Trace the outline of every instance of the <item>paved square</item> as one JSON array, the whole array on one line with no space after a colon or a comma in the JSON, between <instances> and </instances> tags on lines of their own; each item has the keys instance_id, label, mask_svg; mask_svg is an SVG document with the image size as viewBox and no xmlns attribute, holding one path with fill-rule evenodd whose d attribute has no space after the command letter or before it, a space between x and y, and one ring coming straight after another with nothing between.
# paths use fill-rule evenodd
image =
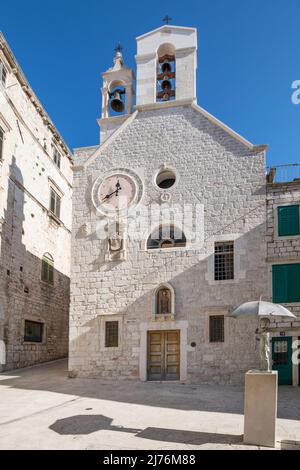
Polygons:
<instances>
[{"instance_id":1,"label":"paved square","mask_svg":"<svg viewBox=\"0 0 300 470\"><path fill-rule=\"evenodd\" d=\"M116 382L99 379L67 379L67 361L57 361L52 363L0 375L0 449L158 449L182 450L201 449L256 449L256 447L246 446L242 444L243 422L243 388L230 386L186 385L178 383L147 383L122 381ZM300 441L300 388L280 387L279 391L278 430L278 437L285 441Z\"/></svg>"}]
</instances>

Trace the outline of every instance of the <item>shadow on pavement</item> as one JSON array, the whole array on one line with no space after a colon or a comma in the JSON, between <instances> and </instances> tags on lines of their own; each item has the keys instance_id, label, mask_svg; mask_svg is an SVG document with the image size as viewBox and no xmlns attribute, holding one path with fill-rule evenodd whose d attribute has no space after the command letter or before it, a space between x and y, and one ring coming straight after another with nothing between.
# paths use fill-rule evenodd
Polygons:
<instances>
[{"instance_id":1,"label":"shadow on pavement","mask_svg":"<svg viewBox=\"0 0 300 470\"><path fill-rule=\"evenodd\" d=\"M137 434L137 438L138 437L151 440L169 442L175 443L188 444L201 445L209 443L220 444L234 444L243 443L243 436L220 434L211 433L180 430L157 428L148 427L143 431Z\"/></svg>"},{"instance_id":2,"label":"shadow on pavement","mask_svg":"<svg viewBox=\"0 0 300 470\"><path fill-rule=\"evenodd\" d=\"M61 435L85 435L93 433L102 430L116 431L136 434L141 430L139 429L126 428L121 426L115 426L111 424L113 420L111 418L101 415L78 415L58 420L48 428Z\"/></svg>"},{"instance_id":3,"label":"shadow on pavement","mask_svg":"<svg viewBox=\"0 0 300 470\"><path fill-rule=\"evenodd\" d=\"M243 442L243 436L222 434L211 433L180 430L149 427L143 430L139 429L135 429L112 425L113 419L102 415L77 415L67 418L58 420L48 428L61 435L87 435L102 430L132 433L137 437L150 440L186 444L202 445L208 443L221 444L238 444Z\"/></svg>"}]
</instances>

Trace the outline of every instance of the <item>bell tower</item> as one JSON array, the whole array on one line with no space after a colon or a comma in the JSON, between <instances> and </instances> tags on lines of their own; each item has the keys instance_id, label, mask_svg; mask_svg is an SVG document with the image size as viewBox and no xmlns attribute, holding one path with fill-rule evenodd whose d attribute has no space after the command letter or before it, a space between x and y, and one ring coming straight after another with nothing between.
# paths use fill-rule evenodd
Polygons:
<instances>
[{"instance_id":1,"label":"bell tower","mask_svg":"<svg viewBox=\"0 0 300 470\"><path fill-rule=\"evenodd\" d=\"M100 127L100 140L101 144L125 121L132 112L134 91L133 89L134 73L132 69L128 68L124 65L122 53L122 47L119 43L115 50L114 65L102 74L103 81L102 94L102 117L97 121Z\"/></svg>"},{"instance_id":2,"label":"bell tower","mask_svg":"<svg viewBox=\"0 0 300 470\"><path fill-rule=\"evenodd\" d=\"M195 28L172 26L168 24L141 36L137 37L137 53L136 57L137 69L137 106L172 100L196 102L196 80L197 58L197 31Z\"/></svg>"}]
</instances>

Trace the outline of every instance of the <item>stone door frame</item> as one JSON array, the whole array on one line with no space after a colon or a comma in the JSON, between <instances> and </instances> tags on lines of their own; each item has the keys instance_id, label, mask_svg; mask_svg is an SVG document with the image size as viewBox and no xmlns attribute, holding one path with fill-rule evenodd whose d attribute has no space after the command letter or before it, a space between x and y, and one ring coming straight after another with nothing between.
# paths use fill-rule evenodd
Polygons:
<instances>
[{"instance_id":1,"label":"stone door frame","mask_svg":"<svg viewBox=\"0 0 300 470\"><path fill-rule=\"evenodd\" d=\"M152 321L154 322L142 323L140 325L140 343L139 366L139 372L140 380L143 382L147 381L147 361L148 353L147 349L148 345L148 331L166 331L175 330L180 331L180 381L185 381L187 378L187 339L188 321L170 321L160 322Z\"/></svg>"}]
</instances>

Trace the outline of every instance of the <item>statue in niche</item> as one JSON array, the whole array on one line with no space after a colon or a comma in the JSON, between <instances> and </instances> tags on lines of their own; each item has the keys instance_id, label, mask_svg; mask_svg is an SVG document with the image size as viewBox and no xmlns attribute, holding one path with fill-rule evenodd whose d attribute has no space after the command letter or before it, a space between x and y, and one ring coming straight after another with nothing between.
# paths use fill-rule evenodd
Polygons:
<instances>
[{"instance_id":1,"label":"statue in niche","mask_svg":"<svg viewBox=\"0 0 300 470\"><path fill-rule=\"evenodd\" d=\"M124 243L123 238L123 237L120 232L120 226L119 222L116 222L110 229L110 235L108 240L109 246L109 251L112 253L116 253L122 251Z\"/></svg>"},{"instance_id":2,"label":"statue in niche","mask_svg":"<svg viewBox=\"0 0 300 470\"><path fill-rule=\"evenodd\" d=\"M123 225L121 226L118 222L112 224L108 229L107 248L107 252L105 256L106 261L124 261L126 258L126 232Z\"/></svg>"},{"instance_id":3,"label":"statue in niche","mask_svg":"<svg viewBox=\"0 0 300 470\"><path fill-rule=\"evenodd\" d=\"M165 288L160 288L157 294L157 314L170 314L171 312L171 293L169 289Z\"/></svg>"},{"instance_id":4,"label":"statue in niche","mask_svg":"<svg viewBox=\"0 0 300 470\"><path fill-rule=\"evenodd\" d=\"M121 235L117 232L116 232L110 236L109 241L109 248L110 252L117 252L122 250L123 246L123 239Z\"/></svg>"}]
</instances>

